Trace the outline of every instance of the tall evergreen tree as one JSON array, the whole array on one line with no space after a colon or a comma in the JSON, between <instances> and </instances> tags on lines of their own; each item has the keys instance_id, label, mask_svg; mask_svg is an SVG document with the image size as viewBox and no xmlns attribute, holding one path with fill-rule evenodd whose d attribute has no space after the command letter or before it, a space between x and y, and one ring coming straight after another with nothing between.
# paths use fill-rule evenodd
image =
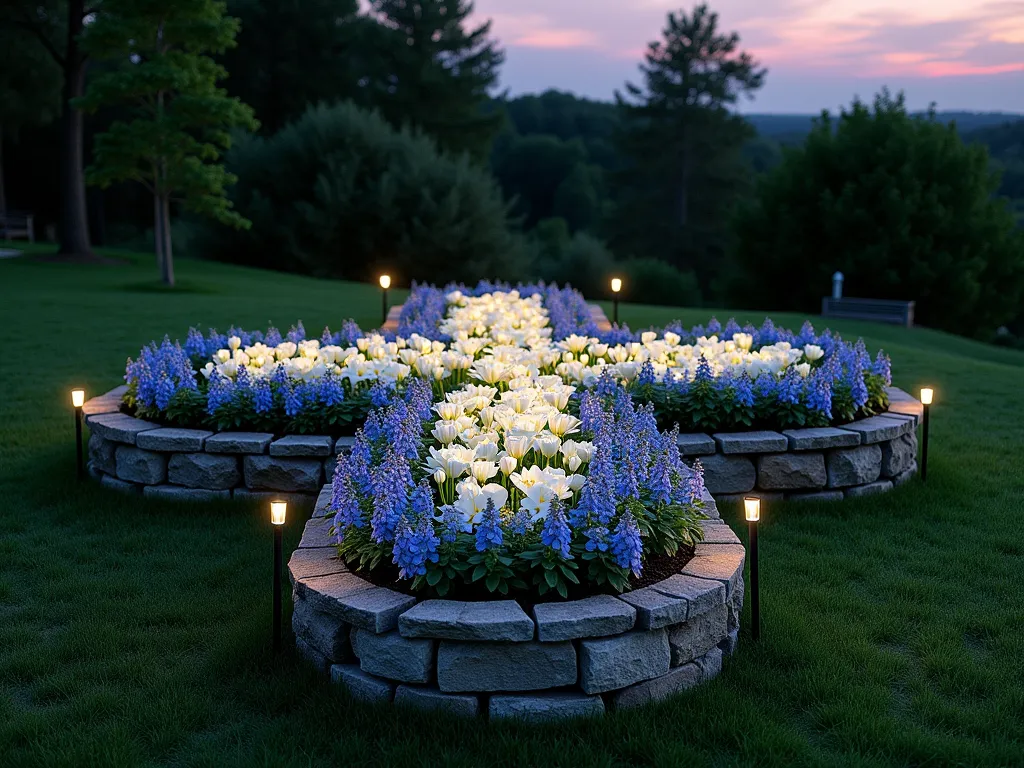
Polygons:
<instances>
[{"instance_id":1,"label":"tall evergreen tree","mask_svg":"<svg viewBox=\"0 0 1024 768\"><path fill-rule=\"evenodd\" d=\"M225 15L226 4L212 0L103 0L103 12L92 26L86 42L91 55L116 61L117 65L93 80L80 104L91 111L108 104L126 108L134 119L114 122L106 132L96 137L94 165L89 169L89 181L103 186L122 181L138 181L153 194L156 252L163 282L174 285L171 215L171 200L180 201L189 209L234 226L247 227L250 223L233 210L224 189L236 180L221 163L221 153L230 146L230 130L236 127L257 128L251 109L216 85L227 73L206 54L217 54L234 44L239 22Z\"/></svg>"},{"instance_id":2,"label":"tall evergreen tree","mask_svg":"<svg viewBox=\"0 0 1024 768\"><path fill-rule=\"evenodd\" d=\"M33 36L63 72L63 84L61 99L61 139L59 151L61 211L58 232L60 254L67 256L91 256L85 191L83 115L75 100L84 93L87 59L82 40L87 20L103 17L97 8L88 8L84 0L4 0L0 5L0 26Z\"/></svg>"},{"instance_id":3,"label":"tall evergreen tree","mask_svg":"<svg viewBox=\"0 0 1024 768\"><path fill-rule=\"evenodd\" d=\"M228 50L220 59L231 76L226 86L228 91L253 107L264 134L273 134L285 124L300 117L308 106L320 102L334 102L357 97L359 90L357 82L362 73L363 47L358 44L374 22L358 15L358 0L228 0L228 13L242 22L237 45Z\"/></svg>"},{"instance_id":4,"label":"tall evergreen tree","mask_svg":"<svg viewBox=\"0 0 1024 768\"><path fill-rule=\"evenodd\" d=\"M490 37L491 22L467 30L467 17L473 12L473 3L466 0L371 0L372 13L379 23L379 45L376 50L379 68L373 77L371 101L394 126L408 123L433 137L443 149L468 152L477 159L485 160L503 118L499 113L484 110L490 88L495 85L504 54Z\"/></svg>"},{"instance_id":5,"label":"tall evergreen tree","mask_svg":"<svg viewBox=\"0 0 1024 768\"><path fill-rule=\"evenodd\" d=\"M754 134L748 123L728 110L743 96L751 96L763 83L766 73L748 53L738 51L739 35L719 32L718 16L702 3L691 12L669 13L662 40L650 43L642 67L643 85L626 84L626 94L615 94L625 122L618 141L628 167L617 178L619 203L611 236L618 253L660 257L682 268L695 270L705 290L712 284L728 246L728 220L748 172L740 154L745 141Z\"/></svg>"}]
</instances>

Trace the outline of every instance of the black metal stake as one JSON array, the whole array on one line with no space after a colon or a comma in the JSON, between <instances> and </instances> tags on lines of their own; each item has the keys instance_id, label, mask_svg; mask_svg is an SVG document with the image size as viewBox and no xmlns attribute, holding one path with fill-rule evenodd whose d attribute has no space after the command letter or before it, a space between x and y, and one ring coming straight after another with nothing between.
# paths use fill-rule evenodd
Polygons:
<instances>
[{"instance_id":1,"label":"black metal stake","mask_svg":"<svg viewBox=\"0 0 1024 768\"><path fill-rule=\"evenodd\" d=\"M283 525L274 525L274 577L273 612L274 653L279 653L282 648L282 589L283 567L283 547L282 543Z\"/></svg>"},{"instance_id":2,"label":"black metal stake","mask_svg":"<svg viewBox=\"0 0 1024 768\"><path fill-rule=\"evenodd\" d=\"M617 295L613 300L613 320L614 324L618 325L619 321L619 301Z\"/></svg>"},{"instance_id":3,"label":"black metal stake","mask_svg":"<svg viewBox=\"0 0 1024 768\"><path fill-rule=\"evenodd\" d=\"M750 586L751 608L751 619L752 623L751 630L752 640L759 641L760 633L759 584L758 569L758 521L748 521L750 556Z\"/></svg>"},{"instance_id":4,"label":"black metal stake","mask_svg":"<svg viewBox=\"0 0 1024 768\"><path fill-rule=\"evenodd\" d=\"M76 445L77 471L77 477L79 481L84 480L85 474L83 448L82 421L82 407L75 407Z\"/></svg>"},{"instance_id":5,"label":"black metal stake","mask_svg":"<svg viewBox=\"0 0 1024 768\"><path fill-rule=\"evenodd\" d=\"M923 404L923 424L922 447L922 455L921 478L924 483L927 478L928 452L930 404Z\"/></svg>"},{"instance_id":6,"label":"black metal stake","mask_svg":"<svg viewBox=\"0 0 1024 768\"><path fill-rule=\"evenodd\" d=\"M388 304L387 293L388 293L387 289L382 289L382 325L386 324L387 320L388 310L389 309Z\"/></svg>"}]
</instances>

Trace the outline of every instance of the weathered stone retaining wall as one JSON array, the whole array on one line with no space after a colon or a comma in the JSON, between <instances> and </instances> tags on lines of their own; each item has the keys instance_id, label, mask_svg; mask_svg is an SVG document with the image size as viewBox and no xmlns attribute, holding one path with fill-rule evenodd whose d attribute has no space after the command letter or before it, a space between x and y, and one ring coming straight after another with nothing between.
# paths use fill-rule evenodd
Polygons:
<instances>
[{"instance_id":1,"label":"weathered stone retaining wall","mask_svg":"<svg viewBox=\"0 0 1024 768\"><path fill-rule=\"evenodd\" d=\"M175 500L266 499L273 497L311 505L325 481L333 476L337 453L352 444L352 438L343 437L336 440L328 436L295 435L276 438L270 433L222 432L164 427L118 412L125 387L120 387L85 403L84 412L90 435L88 445L88 470L103 485L119 491Z\"/></svg>"},{"instance_id":2,"label":"weathered stone retaining wall","mask_svg":"<svg viewBox=\"0 0 1024 768\"><path fill-rule=\"evenodd\" d=\"M325 481L332 479L337 454L352 445L352 438L309 435L275 436L269 433L227 432L168 428L119 413L123 386L91 400L85 405L86 421L91 433L88 449L89 472L108 488L176 500L265 499L273 496L310 504ZM699 458L704 468L707 488L717 501L731 502L753 493L767 500L837 500L887 491L909 480L917 472L917 427L923 410L920 403L902 390L890 388L891 409L884 414L837 427L772 431L679 435L680 452L691 463Z\"/></svg>"},{"instance_id":3,"label":"weathered stone retaining wall","mask_svg":"<svg viewBox=\"0 0 1024 768\"><path fill-rule=\"evenodd\" d=\"M721 670L723 655L730 655L736 647L743 597L744 548L710 502L705 538L681 572L653 585L618 596L599 595L576 601L528 605L512 600L469 602L417 598L371 583L350 572L331 546L328 518L323 517L331 485L325 487L288 567L293 586L293 624L298 652L358 698L469 716L514 717L537 721L601 714L609 708L627 708L658 700L711 679Z\"/></svg>"},{"instance_id":4,"label":"weathered stone retaining wall","mask_svg":"<svg viewBox=\"0 0 1024 768\"><path fill-rule=\"evenodd\" d=\"M680 451L690 464L699 459L705 471L705 481L709 491L720 502L737 501L750 494L769 500L838 500L888 491L910 479L917 471L917 429L924 407L910 395L896 388L889 388L890 408L886 413L838 427L767 431L681 434L679 439Z\"/></svg>"}]
</instances>

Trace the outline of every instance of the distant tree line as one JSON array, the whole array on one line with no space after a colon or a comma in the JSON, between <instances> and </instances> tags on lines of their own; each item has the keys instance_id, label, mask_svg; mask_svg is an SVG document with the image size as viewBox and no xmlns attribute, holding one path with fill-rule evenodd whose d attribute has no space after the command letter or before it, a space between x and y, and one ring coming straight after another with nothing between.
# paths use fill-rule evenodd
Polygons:
<instances>
[{"instance_id":1,"label":"distant tree line","mask_svg":"<svg viewBox=\"0 0 1024 768\"><path fill-rule=\"evenodd\" d=\"M835 268L846 272L849 289L863 296L916 299L921 322L979 336L1005 323L1019 331L1024 259L1019 221L1024 215L1024 122L968 113L908 114L901 97L883 93L875 101L819 118L739 114L769 76L706 4L671 14L643 57L636 82L623 85L614 102L598 102L555 91L513 98L494 92L505 56L490 23L478 20L464 0L256 0L105 0L90 7L73 0L9 0L0 12L0 207L31 209L56 227L61 253L81 257L96 243L154 248L165 282L173 281L172 238L179 252L289 271L360 280L385 267L404 279L540 278L574 283L592 296L602 295L612 272L624 276L630 300L687 305L727 303L814 312ZM151 193L149 200L132 190L139 183Z\"/></svg>"}]
</instances>

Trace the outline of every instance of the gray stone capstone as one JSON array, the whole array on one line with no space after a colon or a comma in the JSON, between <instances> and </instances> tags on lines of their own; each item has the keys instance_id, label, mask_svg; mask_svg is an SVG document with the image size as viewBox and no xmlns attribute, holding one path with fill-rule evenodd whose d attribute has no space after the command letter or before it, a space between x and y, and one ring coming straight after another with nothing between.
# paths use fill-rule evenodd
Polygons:
<instances>
[{"instance_id":1,"label":"gray stone capstone","mask_svg":"<svg viewBox=\"0 0 1024 768\"><path fill-rule=\"evenodd\" d=\"M424 600L399 617L399 630L404 637L418 638L422 637L459 640L508 641L526 641L534 638L534 623L515 600L468 602L448 600Z\"/></svg>"},{"instance_id":2,"label":"gray stone capstone","mask_svg":"<svg viewBox=\"0 0 1024 768\"><path fill-rule=\"evenodd\" d=\"M543 642L550 642L618 634L632 629L636 618L636 608L617 598L609 595L599 595L583 599L562 603L541 603L533 608L538 630L538 639Z\"/></svg>"}]
</instances>

